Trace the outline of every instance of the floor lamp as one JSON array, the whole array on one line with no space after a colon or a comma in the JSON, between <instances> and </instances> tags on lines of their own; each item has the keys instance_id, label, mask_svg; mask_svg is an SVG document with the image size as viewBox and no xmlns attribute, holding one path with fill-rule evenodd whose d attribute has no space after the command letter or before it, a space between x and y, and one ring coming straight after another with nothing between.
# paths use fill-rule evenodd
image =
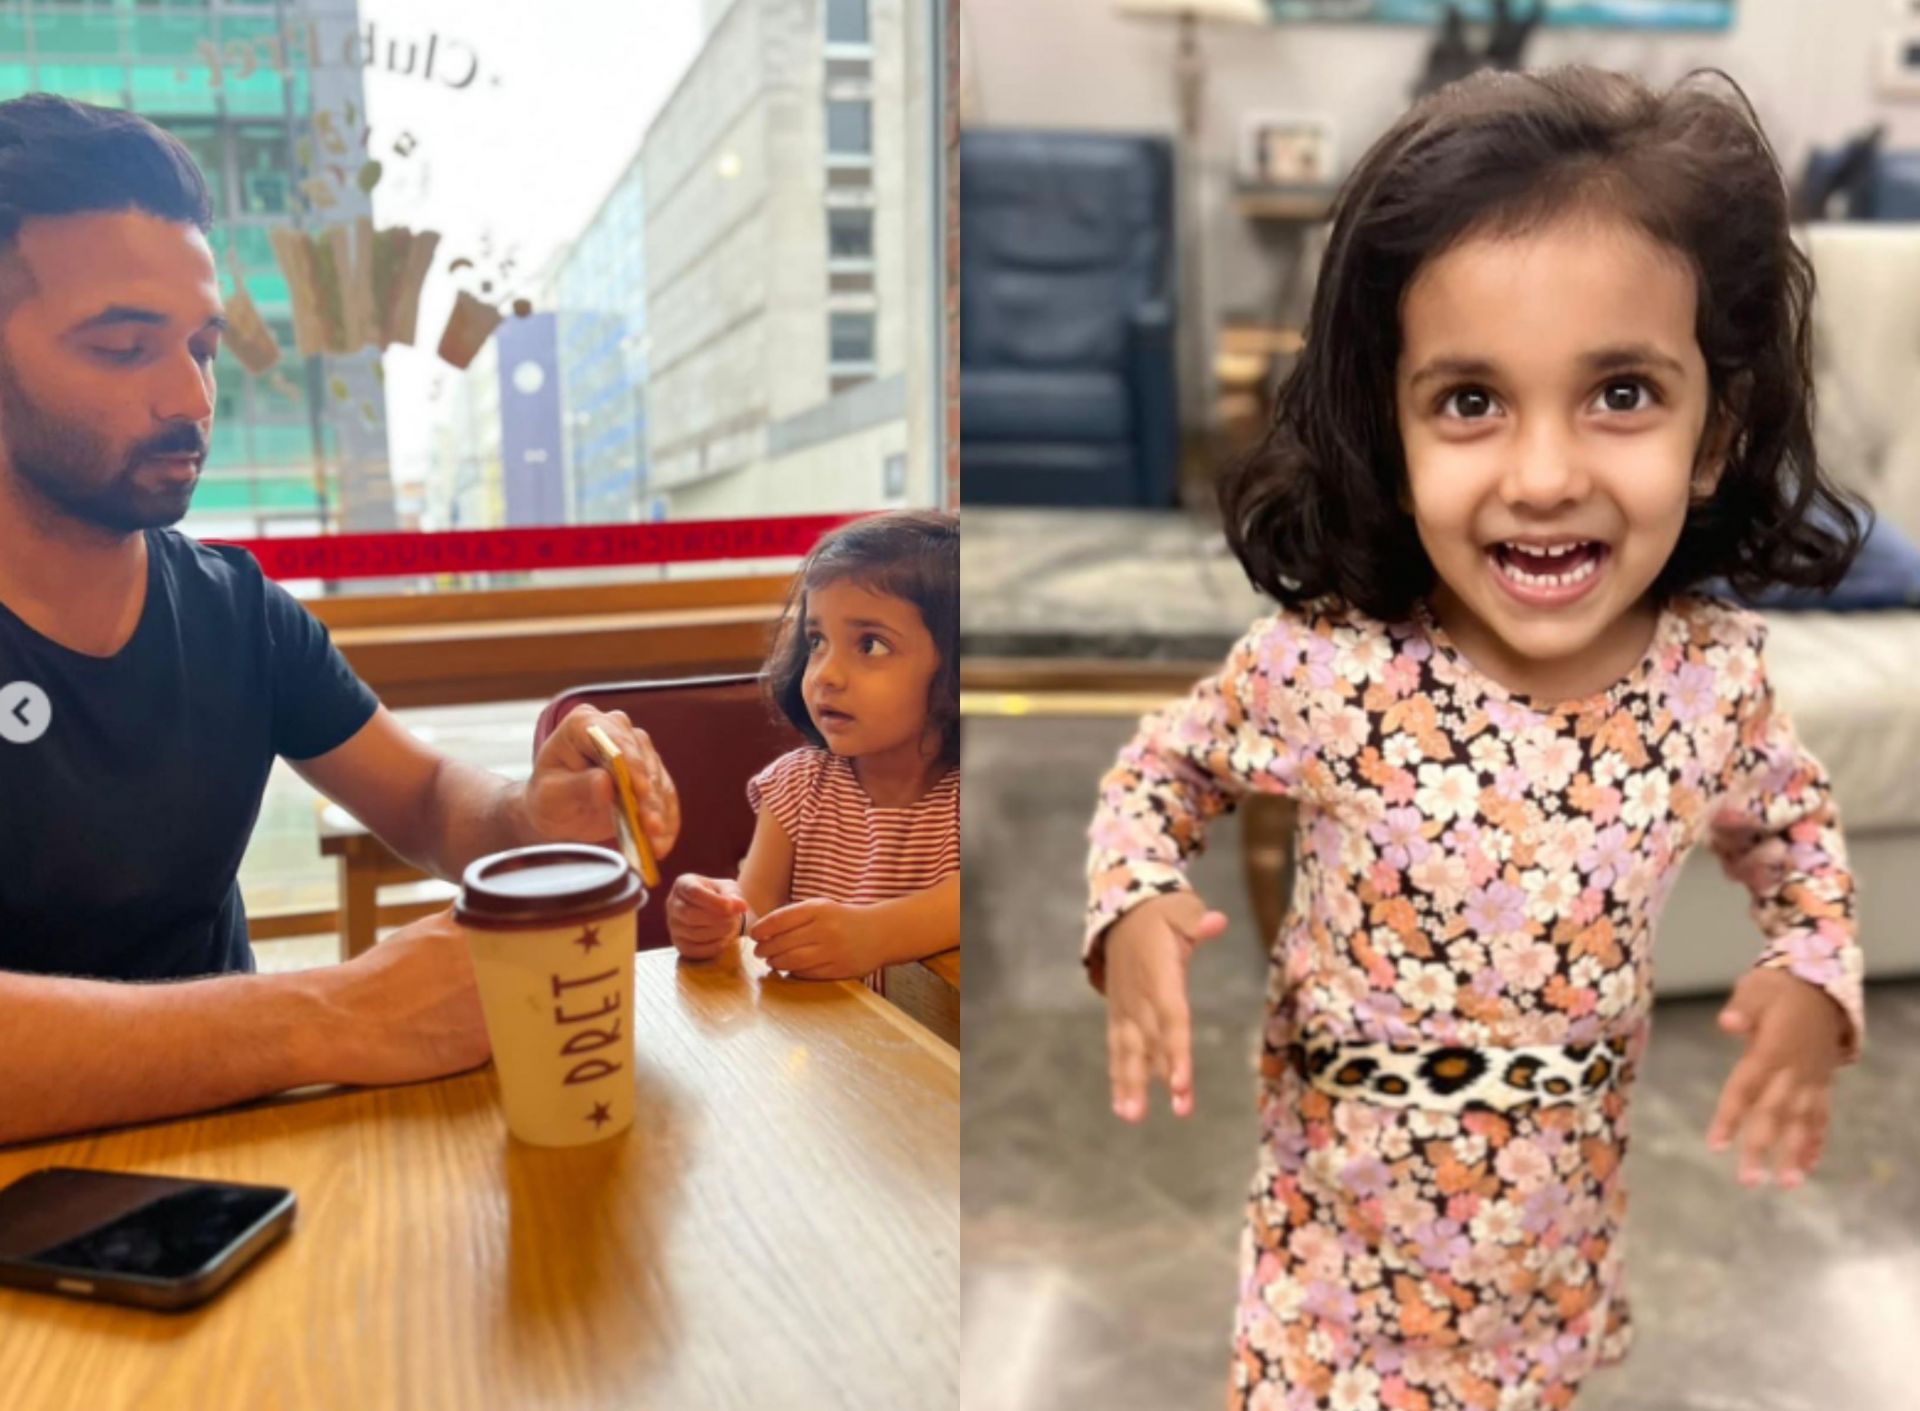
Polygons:
<instances>
[{"instance_id":1,"label":"floor lamp","mask_svg":"<svg viewBox=\"0 0 1920 1411\"><path fill-rule=\"evenodd\" d=\"M1266 24L1272 19L1265 0L1117 0L1118 9L1125 15L1174 22L1177 26L1174 73L1178 112L1178 143L1176 167L1176 240L1179 257L1179 294L1178 359L1183 450L1198 438L1203 442L1213 423L1211 357L1207 342L1208 316L1205 281L1204 128L1205 62L1200 43L1200 27L1207 23Z\"/></svg>"}]
</instances>

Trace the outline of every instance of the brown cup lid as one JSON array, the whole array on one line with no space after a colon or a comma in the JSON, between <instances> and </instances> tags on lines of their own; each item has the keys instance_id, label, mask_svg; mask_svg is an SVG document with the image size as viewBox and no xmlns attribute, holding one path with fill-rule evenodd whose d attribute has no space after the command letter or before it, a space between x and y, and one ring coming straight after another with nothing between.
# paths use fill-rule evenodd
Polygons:
<instances>
[{"instance_id":1,"label":"brown cup lid","mask_svg":"<svg viewBox=\"0 0 1920 1411\"><path fill-rule=\"evenodd\" d=\"M559 843L513 849L478 859L465 870L455 912L458 923L481 928L530 928L569 923L637 908L646 902L646 888L623 856L606 848L580 843Z\"/></svg>"}]
</instances>

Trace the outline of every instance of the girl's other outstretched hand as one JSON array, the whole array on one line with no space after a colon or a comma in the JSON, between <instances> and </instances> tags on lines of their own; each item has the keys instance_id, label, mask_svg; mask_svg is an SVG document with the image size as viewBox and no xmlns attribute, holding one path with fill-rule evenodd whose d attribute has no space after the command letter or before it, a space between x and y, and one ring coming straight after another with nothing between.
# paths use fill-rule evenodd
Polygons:
<instances>
[{"instance_id":1,"label":"girl's other outstretched hand","mask_svg":"<svg viewBox=\"0 0 1920 1411\"><path fill-rule=\"evenodd\" d=\"M1770 1153L1780 1186L1799 1186L1821 1155L1828 1123L1832 1073L1840 1065L1847 1020L1838 1005L1820 989L1778 968L1753 970L1741 979L1718 1019L1723 1032L1745 1039L1747 1049L1728 1079L1708 1133L1709 1146L1718 1152L1738 1139L1741 1150L1739 1180L1746 1186L1765 1184Z\"/></svg>"},{"instance_id":2,"label":"girl's other outstretched hand","mask_svg":"<svg viewBox=\"0 0 1920 1411\"><path fill-rule=\"evenodd\" d=\"M750 909L736 880L708 878L688 873L676 878L665 905L669 933L678 952L688 959L706 960L716 958L736 942L742 931L742 918Z\"/></svg>"},{"instance_id":3,"label":"girl's other outstretched hand","mask_svg":"<svg viewBox=\"0 0 1920 1411\"><path fill-rule=\"evenodd\" d=\"M1106 936L1106 989L1109 1005L1108 1042L1110 1077L1115 1114L1134 1123L1146 1116L1150 1080L1156 1077L1168 1087L1174 1114L1186 1117L1193 1109L1190 1015L1187 986L1188 963L1197 945L1221 935L1228 923L1223 913L1212 911L1192 892L1178 892L1142 903L1116 922Z\"/></svg>"}]
</instances>

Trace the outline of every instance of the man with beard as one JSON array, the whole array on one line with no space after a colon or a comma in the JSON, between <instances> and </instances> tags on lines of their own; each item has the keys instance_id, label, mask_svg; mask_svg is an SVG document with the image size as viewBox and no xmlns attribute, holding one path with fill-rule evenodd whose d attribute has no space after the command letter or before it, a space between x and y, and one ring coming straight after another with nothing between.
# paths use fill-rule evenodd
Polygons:
<instances>
[{"instance_id":1,"label":"man with beard","mask_svg":"<svg viewBox=\"0 0 1920 1411\"><path fill-rule=\"evenodd\" d=\"M351 963L293 975L255 975L236 873L276 755L366 823L395 851L446 878L496 849L549 840L606 841L612 830L610 775L594 765L586 730L596 722L619 742L644 790L643 822L662 852L679 831L677 797L648 741L621 716L576 711L540 752L531 779L517 784L440 756L404 730L346 665L322 626L239 549L206 547L170 528L187 512L214 429L216 351L223 329L205 181L180 143L135 116L35 95L0 104L0 1142L195 1111L311 1082L378 1084L430 1078L481 1064L489 1050L463 940L445 913L406 929Z\"/></svg>"}]
</instances>

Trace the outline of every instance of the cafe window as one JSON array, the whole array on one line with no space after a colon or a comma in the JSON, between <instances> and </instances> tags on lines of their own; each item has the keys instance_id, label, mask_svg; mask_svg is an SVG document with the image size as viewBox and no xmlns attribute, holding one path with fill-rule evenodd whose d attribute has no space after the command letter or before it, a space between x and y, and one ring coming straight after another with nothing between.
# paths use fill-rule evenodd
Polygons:
<instances>
[{"instance_id":1,"label":"cafe window","mask_svg":"<svg viewBox=\"0 0 1920 1411\"><path fill-rule=\"evenodd\" d=\"M227 168L224 131L218 124L211 122L179 121L172 125L172 131L188 148L207 182L216 222L224 223L230 213L227 198Z\"/></svg>"},{"instance_id":2,"label":"cafe window","mask_svg":"<svg viewBox=\"0 0 1920 1411\"><path fill-rule=\"evenodd\" d=\"M830 155L863 157L871 154L871 105L866 99L835 99L827 102L827 149Z\"/></svg>"},{"instance_id":3,"label":"cafe window","mask_svg":"<svg viewBox=\"0 0 1920 1411\"><path fill-rule=\"evenodd\" d=\"M830 43L863 46L869 43L868 14L867 0L826 0L826 38Z\"/></svg>"},{"instance_id":4,"label":"cafe window","mask_svg":"<svg viewBox=\"0 0 1920 1411\"><path fill-rule=\"evenodd\" d=\"M828 210L830 259L837 261L871 261L873 257L873 212L865 208L844 209L836 208Z\"/></svg>"},{"instance_id":5,"label":"cafe window","mask_svg":"<svg viewBox=\"0 0 1920 1411\"><path fill-rule=\"evenodd\" d=\"M290 203L290 165L287 150L289 135L284 125L241 125L233 127L242 213L249 215L278 215L288 212Z\"/></svg>"},{"instance_id":6,"label":"cafe window","mask_svg":"<svg viewBox=\"0 0 1920 1411\"><path fill-rule=\"evenodd\" d=\"M130 88L134 110L155 118L173 121L189 115L216 115L220 109L218 97L207 69L164 62L159 64L136 64L130 68ZM42 65L39 75L39 86L53 88L46 68ZM54 88L70 96L81 96L62 88Z\"/></svg>"},{"instance_id":7,"label":"cafe window","mask_svg":"<svg viewBox=\"0 0 1920 1411\"><path fill-rule=\"evenodd\" d=\"M810 542L741 533L739 557L712 557L709 538L671 539L658 559L598 530L695 522L779 525L942 499L938 368L928 356L942 313L936 243L910 234L933 228L943 155L932 105L941 8L930 0L659 0L577 16L563 6L531 38L511 0L473 0L427 22L414 0L7 0L0 4L0 81L140 112L179 136L206 176L216 211L211 241L234 328L217 366L221 387L206 489L181 527L260 546L303 527L320 536L463 546L431 571L374 573L323 553L302 573L269 568L302 597L379 596L782 575ZM789 122L795 95L822 123L822 162L769 162L755 135ZM492 536L558 530L550 559L499 566ZM593 122L593 94L630 94L634 125ZM798 8L818 27L814 44L767 45ZM793 227L786 213L810 208L826 226Z\"/></svg>"},{"instance_id":8,"label":"cafe window","mask_svg":"<svg viewBox=\"0 0 1920 1411\"><path fill-rule=\"evenodd\" d=\"M138 12L130 21L130 49L134 56L148 58L189 58L195 56L201 44L207 41L207 26L204 16L163 12Z\"/></svg>"},{"instance_id":9,"label":"cafe window","mask_svg":"<svg viewBox=\"0 0 1920 1411\"><path fill-rule=\"evenodd\" d=\"M105 106L124 106L128 75L123 67L115 66L55 63L40 63L36 75L37 84L79 101Z\"/></svg>"},{"instance_id":10,"label":"cafe window","mask_svg":"<svg viewBox=\"0 0 1920 1411\"><path fill-rule=\"evenodd\" d=\"M871 364L874 360L875 321L872 312L835 312L830 315L830 361L835 364Z\"/></svg>"},{"instance_id":11,"label":"cafe window","mask_svg":"<svg viewBox=\"0 0 1920 1411\"><path fill-rule=\"evenodd\" d=\"M120 16L112 10L86 8L41 6L30 16L34 46L38 53L50 56L113 56L119 53L121 46Z\"/></svg>"}]
</instances>

